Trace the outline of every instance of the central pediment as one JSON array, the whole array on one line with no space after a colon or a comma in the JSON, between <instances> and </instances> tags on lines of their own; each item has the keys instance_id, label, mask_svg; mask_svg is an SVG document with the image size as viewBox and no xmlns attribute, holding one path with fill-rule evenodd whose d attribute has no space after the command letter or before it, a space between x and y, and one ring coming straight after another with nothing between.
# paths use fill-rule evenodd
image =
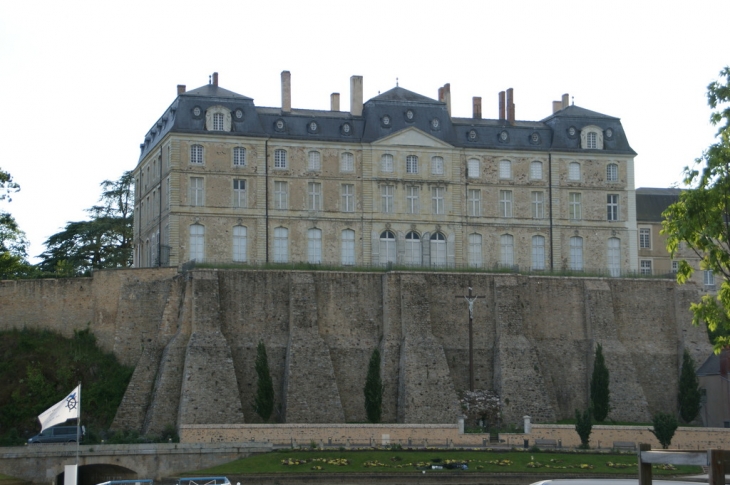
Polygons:
<instances>
[{"instance_id":1,"label":"central pediment","mask_svg":"<svg viewBox=\"0 0 730 485\"><path fill-rule=\"evenodd\" d=\"M410 127L375 141L371 144L379 146L413 146L439 148L453 148L453 146L414 127Z\"/></svg>"}]
</instances>

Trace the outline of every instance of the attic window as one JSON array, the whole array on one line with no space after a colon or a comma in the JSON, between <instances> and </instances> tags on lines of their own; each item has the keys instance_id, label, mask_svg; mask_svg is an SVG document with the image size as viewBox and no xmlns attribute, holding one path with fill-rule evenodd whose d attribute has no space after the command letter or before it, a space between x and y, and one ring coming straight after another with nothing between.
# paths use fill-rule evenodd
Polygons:
<instances>
[{"instance_id":1,"label":"attic window","mask_svg":"<svg viewBox=\"0 0 730 485\"><path fill-rule=\"evenodd\" d=\"M581 139L581 148L586 149L599 150L603 150L603 130L596 126L591 125L583 128L580 135Z\"/></svg>"},{"instance_id":2,"label":"attic window","mask_svg":"<svg viewBox=\"0 0 730 485\"><path fill-rule=\"evenodd\" d=\"M205 128L209 131L231 131L232 118L231 111L222 106L214 106L206 109L205 120Z\"/></svg>"}]
</instances>

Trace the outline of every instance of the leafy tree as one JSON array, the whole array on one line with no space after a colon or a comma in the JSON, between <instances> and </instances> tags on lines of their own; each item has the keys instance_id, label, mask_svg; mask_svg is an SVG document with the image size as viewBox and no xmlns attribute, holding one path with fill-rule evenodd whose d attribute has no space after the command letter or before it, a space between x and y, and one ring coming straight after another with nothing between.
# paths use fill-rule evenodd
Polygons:
<instances>
[{"instance_id":1,"label":"leafy tree","mask_svg":"<svg viewBox=\"0 0 730 485\"><path fill-rule=\"evenodd\" d=\"M269 369L268 360L264 343L260 341L257 346L257 355L255 363L255 368L257 375L257 390L255 396L254 409L257 414L262 418L264 422L268 421L273 411L274 405L274 391Z\"/></svg>"},{"instance_id":2,"label":"leafy tree","mask_svg":"<svg viewBox=\"0 0 730 485\"><path fill-rule=\"evenodd\" d=\"M68 222L64 230L49 237L45 243L46 251L41 254L42 261L40 265L42 270L55 273L62 276L73 276L87 274L93 269L128 267L132 264L133 214L132 186L133 180L131 171L127 171L116 181L105 180L101 183L102 193L99 200L102 204L86 209L92 219L85 221Z\"/></svg>"},{"instance_id":3,"label":"leafy tree","mask_svg":"<svg viewBox=\"0 0 730 485\"><path fill-rule=\"evenodd\" d=\"M12 177L9 172L3 171L0 167L0 201L7 199L8 201L12 201L11 194L20 190L20 186L15 182L13 181Z\"/></svg>"},{"instance_id":4,"label":"leafy tree","mask_svg":"<svg viewBox=\"0 0 730 485\"><path fill-rule=\"evenodd\" d=\"M575 411L575 417L576 421L575 428L581 440L581 448L588 449L590 435L592 431L592 413L590 408L581 413L577 408Z\"/></svg>"},{"instance_id":5,"label":"leafy tree","mask_svg":"<svg viewBox=\"0 0 730 485\"><path fill-rule=\"evenodd\" d=\"M379 350L375 348L370 359L364 390L366 415L369 422L374 423L380 423L382 415L382 402L383 386L380 373L381 358Z\"/></svg>"},{"instance_id":6,"label":"leafy tree","mask_svg":"<svg viewBox=\"0 0 730 485\"><path fill-rule=\"evenodd\" d=\"M653 416L653 429L649 429L659 441L663 448L666 449L670 446L672 439L678 426L677 418L672 414L658 413Z\"/></svg>"},{"instance_id":7,"label":"leafy tree","mask_svg":"<svg viewBox=\"0 0 730 485\"><path fill-rule=\"evenodd\" d=\"M689 353L685 348L679 383L679 392L678 396L679 404L679 411L681 419L688 423L695 419L700 410L701 400L701 395L699 387L699 381L695 372L695 362Z\"/></svg>"},{"instance_id":8,"label":"leafy tree","mask_svg":"<svg viewBox=\"0 0 730 485\"><path fill-rule=\"evenodd\" d=\"M27 252L29 244L24 232L20 229L18 223L10 213L0 210L0 280L27 276L33 273L34 269L27 261ZM0 201L6 200L11 201L11 194L19 191L20 187L12 178L9 173L0 169Z\"/></svg>"},{"instance_id":9,"label":"leafy tree","mask_svg":"<svg viewBox=\"0 0 730 485\"><path fill-rule=\"evenodd\" d=\"M591 406L594 418L599 422L603 422L606 418L610 410L609 371L606 367L601 344L597 344L594 361L594 366L590 386L590 390Z\"/></svg>"},{"instance_id":10,"label":"leafy tree","mask_svg":"<svg viewBox=\"0 0 730 485\"><path fill-rule=\"evenodd\" d=\"M662 233L667 236L667 249L673 258L677 255L682 242L700 258L700 269L710 270L724 277L716 296L706 295L698 302L691 305L694 325L705 323L713 340L716 352L730 344L730 249L730 67L725 67L720 73L720 80L709 83L707 97L711 110L710 122L718 128L715 142L707 148L691 167L685 167L683 183L688 189L681 193L678 201L665 209ZM682 284L690 279L694 270L684 259L678 265L677 281Z\"/></svg>"}]
</instances>

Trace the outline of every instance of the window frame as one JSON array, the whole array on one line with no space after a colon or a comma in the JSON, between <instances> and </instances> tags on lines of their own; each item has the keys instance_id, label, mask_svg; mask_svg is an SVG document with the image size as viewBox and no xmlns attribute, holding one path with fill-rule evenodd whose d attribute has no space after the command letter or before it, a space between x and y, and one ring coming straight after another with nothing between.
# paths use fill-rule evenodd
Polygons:
<instances>
[{"instance_id":1,"label":"window frame","mask_svg":"<svg viewBox=\"0 0 730 485\"><path fill-rule=\"evenodd\" d=\"M619 182L619 177L618 164L614 163L608 163L606 169L606 181L610 183L614 183Z\"/></svg>"},{"instance_id":2,"label":"window frame","mask_svg":"<svg viewBox=\"0 0 730 485\"><path fill-rule=\"evenodd\" d=\"M308 151L307 170L313 172L317 172L321 171L321 152L314 150Z\"/></svg>"},{"instance_id":3,"label":"window frame","mask_svg":"<svg viewBox=\"0 0 730 485\"><path fill-rule=\"evenodd\" d=\"M199 144L192 144L190 147L190 163L197 165L204 165L204 149L203 145Z\"/></svg>"},{"instance_id":4,"label":"window frame","mask_svg":"<svg viewBox=\"0 0 730 485\"><path fill-rule=\"evenodd\" d=\"M582 237L578 236L573 236L570 238L569 245L570 256L569 261L569 269L572 271L584 271L584 242Z\"/></svg>"},{"instance_id":5,"label":"window frame","mask_svg":"<svg viewBox=\"0 0 730 485\"><path fill-rule=\"evenodd\" d=\"M470 188L467 192L467 215L471 217L481 217L481 189L476 189Z\"/></svg>"},{"instance_id":6,"label":"window frame","mask_svg":"<svg viewBox=\"0 0 730 485\"><path fill-rule=\"evenodd\" d=\"M500 237L500 266L506 268L512 268L515 266L514 259L514 236L511 234L501 234Z\"/></svg>"},{"instance_id":7,"label":"window frame","mask_svg":"<svg viewBox=\"0 0 730 485\"><path fill-rule=\"evenodd\" d=\"M288 199L288 181L274 181L274 209L281 210L288 210L289 206Z\"/></svg>"},{"instance_id":8,"label":"window frame","mask_svg":"<svg viewBox=\"0 0 730 485\"><path fill-rule=\"evenodd\" d=\"M344 266L353 266L355 263L355 231L351 229L345 229L341 231L341 264ZM351 234L351 238L349 237Z\"/></svg>"},{"instance_id":9,"label":"window frame","mask_svg":"<svg viewBox=\"0 0 730 485\"><path fill-rule=\"evenodd\" d=\"M580 182L582 178L582 168L580 162L570 162L568 166L568 181L575 182Z\"/></svg>"},{"instance_id":10,"label":"window frame","mask_svg":"<svg viewBox=\"0 0 730 485\"><path fill-rule=\"evenodd\" d=\"M406 155L406 174L419 174L418 160L418 156L414 155Z\"/></svg>"},{"instance_id":11,"label":"window frame","mask_svg":"<svg viewBox=\"0 0 730 485\"><path fill-rule=\"evenodd\" d=\"M483 267L482 243L483 241L482 235L478 233L472 233L468 235L467 244L468 242L468 266L474 268L479 268Z\"/></svg>"},{"instance_id":12,"label":"window frame","mask_svg":"<svg viewBox=\"0 0 730 485\"><path fill-rule=\"evenodd\" d=\"M422 240L420 235L415 231L409 231L405 236L404 259L405 257L404 264L411 266L422 266L423 263L422 258Z\"/></svg>"},{"instance_id":13,"label":"window frame","mask_svg":"<svg viewBox=\"0 0 730 485\"><path fill-rule=\"evenodd\" d=\"M308 210L313 211L321 211L323 206L323 202L322 185L320 182L315 182L309 181L307 187L308 201L307 206Z\"/></svg>"},{"instance_id":14,"label":"window frame","mask_svg":"<svg viewBox=\"0 0 730 485\"><path fill-rule=\"evenodd\" d=\"M277 148L274 152L274 164L273 168L277 170L284 170L288 169L288 155L286 150L281 148Z\"/></svg>"},{"instance_id":15,"label":"window frame","mask_svg":"<svg viewBox=\"0 0 730 485\"><path fill-rule=\"evenodd\" d=\"M198 223L189 225L189 259L190 261L194 260L198 262L201 262L205 260L205 226ZM200 254L200 258L196 257Z\"/></svg>"},{"instance_id":16,"label":"window frame","mask_svg":"<svg viewBox=\"0 0 730 485\"><path fill-rule=\"evenodd\" d=\"M645 249L652 250L651 237L651 228L643 228L639 227L639 249Z\"/></svg>"},{"instance_id":17,"label":"window frame","mask_svg":"<svg viewBox=\"0 0 730 485\"><path fill-rule=\"evenodd\" d=\"M445 165L444 158L440 156L433 156L431 159L431 175L444 175L445 171Z\"/></svg>"},{"instance_id":18,"label":"window frame","mask_svg":"<svg viewBox=\"0 0 730 485\"><path fill-rule=\"evenodd\" d=\"M189 205L193 207L205 207L205 177L189 177L190 189L190 198ZM149 199L148 204L149 206Z\"/></svg>"},{"instance_id":19,"label":"window frame","mask_svg":"<svg viewBox=\"0 0 730 485\"><path fill-rule=\"evenodd\" d=\"M543 172L543 162L535 160L530 163L530 180L543 180L544 177ZM535 175L538 170L539 172L538 176Z\"/></svg>"},{"instance_id":20,"label":"window frame","mask_svg":"<svg viewBox=\"0 0 730 485\"><path fill-rule=\"evenodd\" d=\"M447 239L445 235L441 232L437 231L432 234L429 239L430 251L430 263L431 267L446 267L448 264Z\"/></svg>"},{"instance_id":21,"label":"window frame","mask_svg":"<svg viewBox=\"0 0 730 485\"><path fill-rule=\"evenodd\" d=\"M513 218L513 190L499 190L499 217L504 218Z\"/></svg>"},{"instance_id":22,"label":"window frame","mask_svg":"<svg viewBox=\"0 0 730 485\"><path fill-rule=\"evenodd\" d=\"M233 148L233 167L246 167L246 148L238 146Z\"/></svg>"},{"instance_id":23,"label":"window frame","mask_svg":"<svg viewBox=\"0 0 730 485\"><path fill-rule=\"evenodd\" d=\"M619 194L607 194L607 221L611 222L615 222L619 221Z\"/></svg>"},{"instance_id":24,"label":"window frame","mask_svg":"<svg viewBox=\"0 0 730 485\"><path fill-rule=\"evenodd\" d=\"M394 232L388 229L381 232L379 239L379 264L385 265L389 263L396 264L397 262L397 253L396 244L397 240Z\"/></svg>"},{"instance_id":25,"label":"window frame","mask_svg":"<svg viewBox=\"0 0 730 485\"><path fill-rule=\"evenodd\" d=\"M407 185L406 188L406 213L411 214L420 214L420 187L416 185Z\"/></svg>"},{"instance_id":26,"label":"window frame","mask_svg":"<svg viewBox=\"0 0 730 485\"><path fill-rule=\"evenodd\" d=\"M322 230L316 227L308 229L307 234L307 262L310 264L322 264Z\"/></svg>"},{"instance_id":27,"label":"window frame","mask_svg":"<svg viewBox=\"0 0 730 485\"><path fill-rule=\"evenodd\" d=\"M467 179L479 179L481 174L481 166L479 158L472 157L467 160Z\"/></svg>"},{"instance_id":28,"label":"window frame","mask_svg":"<svg viewBox=\"0 0 730 485\"><path fill-rule=\"evenodd\" d=\"M247 194L246 179L233 179L233 207L238 208L248 208ZM243 186L241 189L241 184Z\"/></svg>"},{"instance_id":29,"label":"window frame","mask_svg":"<svg viewBox=\"0 0 730 485\"><path fill-rule=\"evenodd\" d=\"M531 191L531 213L533 219L545 219L545 214L544 191Z\"/></svg>"},{"instance_id":30,"label":"window frame","mask_svg":"<svg viewBox=\"0 0 730 485\"><path fill-rule=\"evenodd\" d=\"M340 171L344 173L354 173L355 169L354 154L350 152L344 152L341 154L340 165Z\"/></svg>"},{"instance_id":31,"label":"window frame","mask_svg":"<svg viewBox=\"0 0 730 485\"><path fill-rule=\"evenodd\" d=\"M653 273L653 267L652 260L648 259L642 259L640 260L640 264L639 271L640 275L652 275Z\"/></svg>"},{"instance_id":32,"label":"window frame","mask_svg":"<svg viewBox=\"0 0 730 485\"><path fill-rule=\"evenodd\" d=\"M621 274L621 254L620 239L616 237L612 237L607 240L607 268L610 277L619 277Z\"/></svg>"},{"instance_id":33,"label":"window frame","mask_svg":"<svg viewBox=\"0 0 730 485\"><path fill-rule=\"evenodd\" d=\"M575 221L582 220L582 193L578 192L569 192L569 220Z\"/></svg>"},{"instance_id":34,"label":"window frame","mask_svg":"<svg viewBox=\"0 0 730 485\"><path fill-rule=\"evenodd\" d=\"M380 168L381 172L388 173L392 173L394 170L394 158L392 154L387 153L381 155L381 161Z\"/></svg>"},{"instance_id":35,"label":"window frame","mask_svg":"<svg viewBox=\"0 0 730 485\"><path fill-rule=\"evenodd\" d=\"M433 186L431 188L432 210L432 214L437 215L445 215L445 187L439 186Z\"/></svg>"},{"instance_id":36,"label":"window frame","mask_svg":"<svg viewBox=\"0 0 730 485\"><path fill-rule=\"evenodd\" d=\"M381 212L386 214L390 214L394 213L394 194L395 186L391 184L384 184L380 186L381 188Z\"/></svg>"},{"instance_id":37,"label":"window frame","mask_svg":"<svg viewBox=\"0 0 730 485\"><path fill-rule=\"evenodd\" d=\"M343 212L355 212L355 207L354 184L341 184L341 201L342 205L341 210Z\"/></svg>"},{"instance_id":38,"label":"window frame","mask_svg":"<svg viewBox=\"0 0 730 485\"><path fill-rule=\"evenodd\" d=\"M288 228L280 226L275 228L274 229L274 233L273 242L274 246L273 251L273 263L289 263L289 237L288 239L289 232Z\"/></svg>"},{"instance_id":39,"label":"window frame","mask_svg":"<svg viewBox=\"0 0 730 485\"><path fill-rule=\"evenodd\" d=\"M232 233L233 253L233 262L247 262L247 227L242 225L237 225L233 227ZM236 234L241 232L243 234Z\"/></svg>"},{"instance_id":40,"label":"window frame","mask_svg":"<svg viewBox=\"0 0 730 485\"><path fill-rule=\"evenodd\" d=\"M499 165L498 172L498 176L500 180L511 180L513 176L512 175L512 162L509 160L500 160Z\"/></svg>"},{"instance_id":41,"label":"window frame","mask_svg":"<svg viewBox=\"0 0 730 485\"><path fill-rule=\"evenodd\" d=\"M543 271L546 269L545 264L545 244L546 238L541 235L533 235L531 239L531 270L536 271Z\"/></svg>"}]
</instances>

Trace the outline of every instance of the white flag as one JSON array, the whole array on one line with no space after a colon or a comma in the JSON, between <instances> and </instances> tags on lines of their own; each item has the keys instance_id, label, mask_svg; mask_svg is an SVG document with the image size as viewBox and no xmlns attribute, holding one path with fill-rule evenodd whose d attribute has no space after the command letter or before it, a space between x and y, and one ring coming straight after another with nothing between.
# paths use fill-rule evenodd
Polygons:
<instances>
[{"instance_id":1,"label":"white flag","mask_svg":"<svg viewBox=\"0 0 730 485\"><path fill-rule=\"evenodd\" d=\"M38 418L42 426L42 431L57 424L62 423L69 419L79 418L80 398L80 392L81 384L75 389L65 398L38 416Z\"/></svg>"}]
</instances>

